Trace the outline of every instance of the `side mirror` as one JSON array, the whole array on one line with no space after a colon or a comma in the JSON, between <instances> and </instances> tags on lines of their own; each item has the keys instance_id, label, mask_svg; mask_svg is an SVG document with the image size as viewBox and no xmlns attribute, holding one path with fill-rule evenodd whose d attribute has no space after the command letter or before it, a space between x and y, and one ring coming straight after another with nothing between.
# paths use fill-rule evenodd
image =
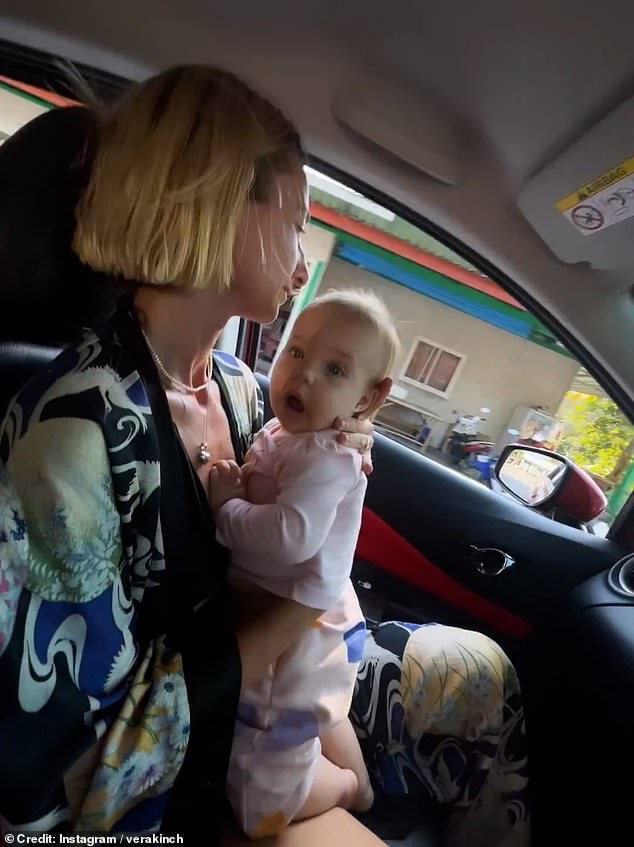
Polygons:
<instances>
[{"instance_id":1,"label":"side mirror","mask_svg":"<svg viewBox=\"0 0 634 847\"><path fill-rule=\"evenodd\" d=\"M562 455L536 447L511 445L504 449L496 465L495 474L502 487L523 503L542 512L557 511L582 524L587 524L603 512L607 505L607 500L602 490L588 474Z\"/></svg>"}]
</instances>

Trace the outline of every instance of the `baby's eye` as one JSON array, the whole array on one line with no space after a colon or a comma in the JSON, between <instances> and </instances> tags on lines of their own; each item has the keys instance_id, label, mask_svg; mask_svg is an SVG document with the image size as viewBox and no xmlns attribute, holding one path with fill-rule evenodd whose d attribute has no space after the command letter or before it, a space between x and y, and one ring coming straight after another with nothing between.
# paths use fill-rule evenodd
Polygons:
<instances>
[{"instance_id":1,"label":"baby's eye","mask_svg":"<svg viewBox=\"0 0 634 847\"><path fill-rule=\"evenodd\" d=\"M335 363L330 363L327 367L327 373L333 376L345 376L345 372L341 366Z\"/></svg>"},{"instance_id":2,"label":"baby's eye","mask_svg":"<svg viewBox=\"0 0 634 847\"><path fill-rule=\"evenodd\" d=\"M303 358L303 352L298 348L294 346L288 348L288 352L292 359L299 359Z\"/></svg>"}]
</instances>

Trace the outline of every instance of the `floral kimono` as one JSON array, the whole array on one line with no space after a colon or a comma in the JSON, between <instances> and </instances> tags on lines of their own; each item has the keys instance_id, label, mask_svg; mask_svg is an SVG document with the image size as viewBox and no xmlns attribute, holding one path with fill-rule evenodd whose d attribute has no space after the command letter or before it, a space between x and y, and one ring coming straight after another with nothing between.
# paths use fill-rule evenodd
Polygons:
<instances>
[{"instance_id":1,"label":"floral kimono","mask_svg":"<svg viewBox=\"0 0 634 847\"><path fill-rule=\"evenodd\" d=\"M170 793L185 760L191 728L190 699L181 651L165 637L173 623L176 592L184 594L183 605L203 623L202 637L225 648L199 652L208 677L222 675L223 662L238 669L215 714L213 707L205 719L224 717L215 730L225 738L222 751L206 751L217 767L210 790L224 797L224 780L239 687L239 661L227 618L226 550L216 543L208 507L208 539L204 561L184 563L182 578L170 580L164 552L164 468L148 387L158 388L158 379L129 307L121 305L103 337L89 333L30 381L13 402L0 434L0 531L0 809L5 829L143 831L159 827ZM231 428L236 458L240 462L261 422L261 408L254 376L236 358L216 351L212 366ZM189 464L170 419L170 435L185 464ZM197 477L188 484L193 512L197 507Z\"/></svg>"}]
</instances>

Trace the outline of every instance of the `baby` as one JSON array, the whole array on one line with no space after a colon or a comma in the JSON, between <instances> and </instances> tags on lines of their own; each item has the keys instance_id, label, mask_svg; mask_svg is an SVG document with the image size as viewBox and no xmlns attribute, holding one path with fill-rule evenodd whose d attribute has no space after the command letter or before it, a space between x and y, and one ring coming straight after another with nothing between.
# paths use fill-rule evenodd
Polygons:
<instances>
[{"instance_id":1,"label":"baby","mask_svg":"<svg viewBox=\"0 0 634 847\"><path fill-rule=\"evenodd\" d=\"M373 294L342 290L319 297L300 315L271 375L270 399L275 416L256 437L241 472L235 463L222 462L211 469L210 500L215 514L218 539L233 552L230 576L325 613L279 658L259 684L242 692L228 777L228 797L245 832L254 838L277 833L291 821L314 816L337 806L365 812L373 804L373 791L348 713L365 638L365 622L350 577L366 486L360 453L339 444L332 425L336 418L371 415L381 402L398 346L397 334L386 307Z\"/></svg>"}]
</instances>

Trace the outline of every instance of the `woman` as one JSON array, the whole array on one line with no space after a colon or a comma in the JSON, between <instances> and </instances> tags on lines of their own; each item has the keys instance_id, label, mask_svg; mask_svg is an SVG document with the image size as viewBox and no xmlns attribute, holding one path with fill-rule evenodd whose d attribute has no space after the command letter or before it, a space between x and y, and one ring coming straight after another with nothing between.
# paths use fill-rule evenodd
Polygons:
<instances>
[{"instance_id":1,"label":"woman","mask_svg":"<svg viewBox=\"0 0 634 847\"><path fill-rule=\"evenodd\" d=\"M9 473L2 478L5 526L0 528L4 610L0 618L1 739L0 811L11 826L43 830L143 831L159 826L165 832L218 834L224 815L224 781L240 682L251 683L314 619L318 612L278 598L256 596L247 608L233 609L225 581L226 552L216 544L205 492L211 461L223 458L241 459L261 419L256 385L250 372L232 356L209 354L230 315L267 323L308 277L300 241L309 209L301 147L296 132L282 114L231 75L208 67L176 68L131 89L121 102L95 122L90 112L81 152L91 168L75 211L73 249L84 266L110 280L124 280L131 289L108 324L70 347L18 395L2 427L0 455ZM413 718L425 685L407 705L401 674L409 661L429 661L461 639L440 626L430 649L383 626L372 637L353 711L375 777L387 790L419 788L454 806L461 820L477 820L477 809L497 808L495 827L513 844L523 843L524 811L507 821L509 804L521 806L523 751L514 754L506 783L500 769L513 728L522 724L515 676L505 656L484 637L470 634L494 660L499 687L489 686L485 711L476 698L468 715L442 727L463 760L456 767L436 745L441 733L423 735L413 721L397 721L383 702L378 720L377 703L391 686ZM336 812L288 829L283 843L376 844L374 837L348 816ZM342 422L348 443L362 451L371 444L371 427L363 421ZM387 780L386 764L397 767L399 779Z\"/></svg>"}]
</instances>

